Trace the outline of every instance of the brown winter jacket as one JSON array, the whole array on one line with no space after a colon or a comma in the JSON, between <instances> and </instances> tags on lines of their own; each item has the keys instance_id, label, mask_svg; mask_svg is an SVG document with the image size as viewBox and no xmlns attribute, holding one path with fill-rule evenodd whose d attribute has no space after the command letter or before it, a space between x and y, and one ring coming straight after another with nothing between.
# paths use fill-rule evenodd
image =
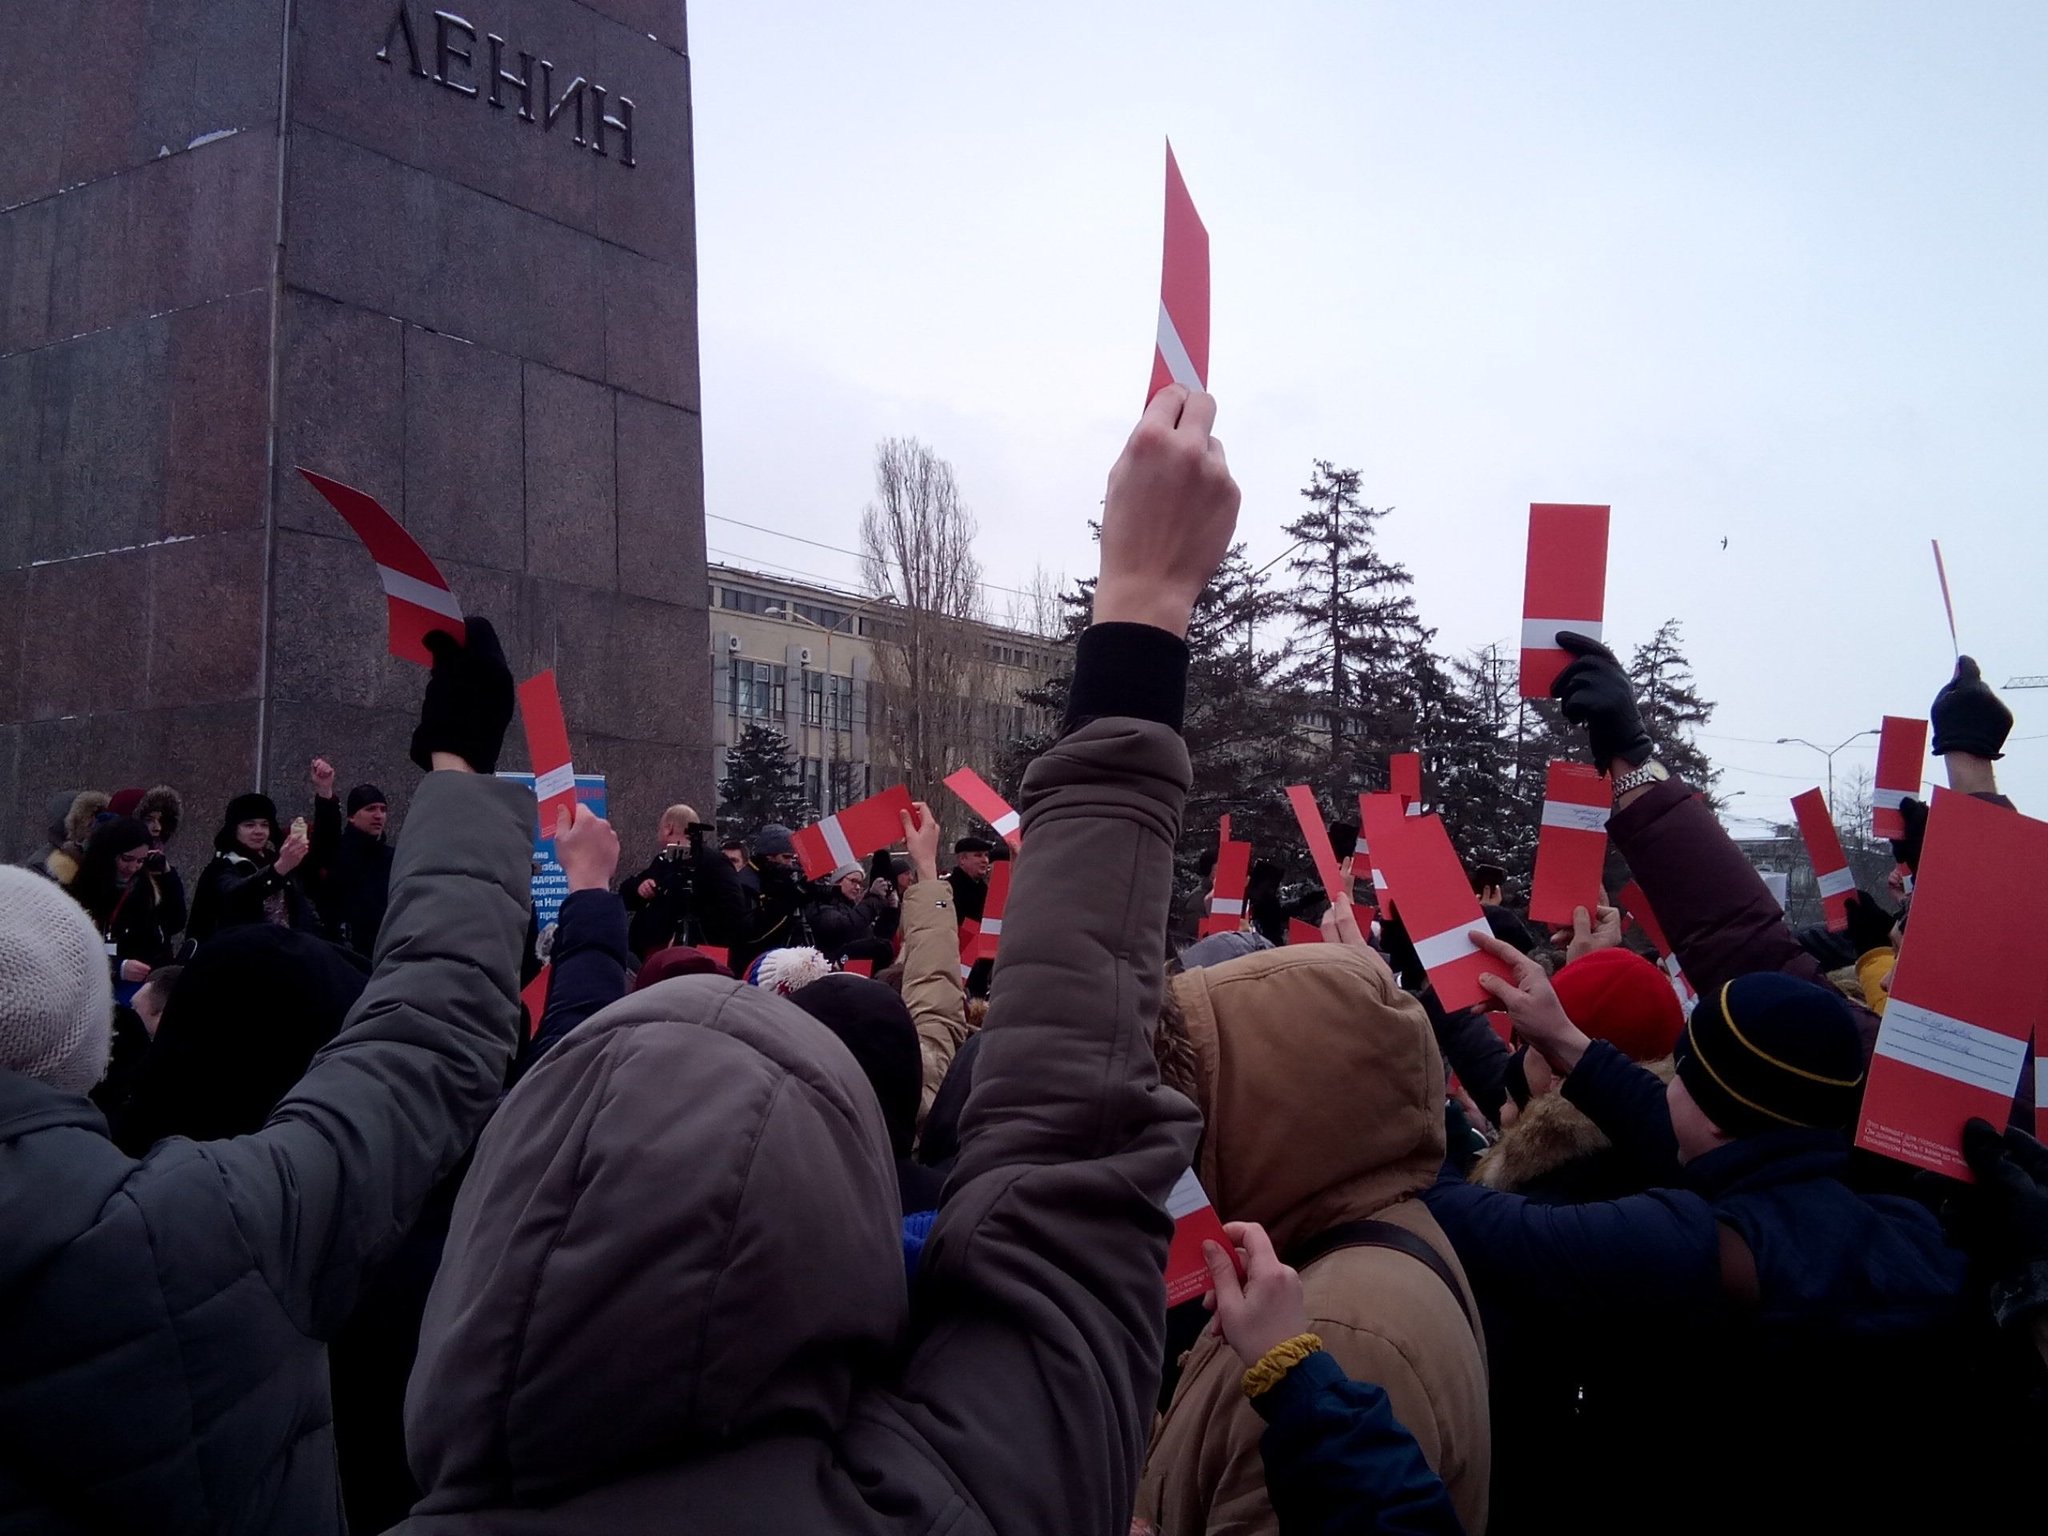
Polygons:
<instances>
[{"instance_id":1,"label":"brown winter jacket","mask_svg":"<svg viewBox=\"0 0 2048 1536\"><path fill-rule=\"evenodd\" d=\"M1435 1180L1444 1157L1444 1073L1426 1013L1373 954L1348 947L1317 945L1265 951L1175 977L1172 988L1194 1046L1205 1128L1196 1171L1223 1219L1263 1223L1282 1255L1339 1224L1372 1217L1405 1227L1429 1241L1463 1283L1463 1272L1450 1243L1416 1195ZM1491 1457L1484 1351L1465 1310L1477 1314L1467 1285L1463 1305L1431 1270L1414 1258L1386 1248L1351 1246L1320 1258L1302 1273L1311 1327L1349 1375L1380 1384L1450 1492L1465 1529L1476 1536L1486 1524ZM1261 1419L1241 1391L1243 1366L1221 1338L1206 1333L1190 1354L1147 1460L1138 1506L1164 1536L1278 1531L1260 1460Z\"/></svg>"},{"instance_id":2,"label":"brown winter jacket","mask_svg":"<svg viewBox=\"0 0 2048 1536\"><path fill-rule=\"evenodd\" d=\"M1031 850L1018 864L999 981L946 1195L920 1263L915 1308L907 1295L892 1158L872 1089L840 1042L792 1003L728 981L695 976L653 986L594 1015L519 1083L489 1126L458 1203L407 1397L407 1450L427 1493L402 1530L413 1533L1062 1532L1125 1536L1164 1345L1162 1269L1171 1230L1162 1203L1193 1152L1195 1111L1158 1084L1148 1036L1158 1010L1174 843L1189 771L1184 745L1166 726L1103 718L1074 731L1030 768L1022 799Z\"/></svg>"},{"instance_id":3,"label":"brown winter jacket","mask_svg":"<svg viewBox=\"0 0 2048 1536\"><path fill-rule=\"evenodd\" d=\"M941 879L914 882L902 895L900 925L904 940L902 956L902 996L918 1032L923 1069L918 1125L922 1125L959 1048L970 1033L959 978L960 936L951 883Z\"/></svg>"}]
</instances>

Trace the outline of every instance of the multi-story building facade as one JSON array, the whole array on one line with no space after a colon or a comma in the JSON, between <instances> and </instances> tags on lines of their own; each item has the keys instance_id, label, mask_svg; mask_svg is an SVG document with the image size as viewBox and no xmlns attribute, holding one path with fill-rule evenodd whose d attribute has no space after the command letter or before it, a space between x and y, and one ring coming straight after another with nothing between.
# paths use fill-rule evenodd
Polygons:
<instances>
[{"instance_id":1,"label":"multi-story building facade","mask_svg":"<svg viewBox=\"0 0 2048 1536\"><path fill-rule=\"evenodd\" d=\"M787 736L808 803L822 815L901 779L889 756L875 689L889 607L863 595L764 572L713 563L708 568L713 681L712 772L714 783L725 774L725 754L750 724L772 725ZM983 645L990 672L976 716L976 766L988 771L1003 748L1035 724L1017 693L1040 682L1060 664L1058 648L1043 638L1001 626L983 625Z\"/></svg>"}]
</instances>

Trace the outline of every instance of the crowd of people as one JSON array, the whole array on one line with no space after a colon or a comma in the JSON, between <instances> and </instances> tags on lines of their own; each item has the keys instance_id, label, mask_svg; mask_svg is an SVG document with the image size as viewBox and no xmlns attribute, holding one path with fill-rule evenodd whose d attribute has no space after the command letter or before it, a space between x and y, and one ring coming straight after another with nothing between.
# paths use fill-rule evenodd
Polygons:
<instances>
[{"instance_id":1,"label":"crowd of people","mask_svg":"<svg viewBox=\"0 0 2048 1536\"><path fill-rule=\"evenodd\" d=\"M1663 771L1622 667L1600 643L1567 633L1557 698L1618 790L1609 830L1700 998L1690 1011L1605 905L1548 934L1515 913L1500 869L1474 866L1493 1010L1444 1008L1397 910L1323 903L1317 944L1286 944L1262 898L1234 931L1195 940L1175 922L1174 867L1190 767L1181 735L1190 611L1229 546L1238 503L1207 395L1170 386L1152 401L1109 477L1092 623L1079 640L1065 730L1030 769L997 962L963 966L962 925L980 919L1000 841L958 840L943 874L939 818L916 803L893 850L806 880L787 826L727 838L684 803L663 813L646 867L621 877L618 833L584 808L552 828L569 892L545 934L531 916L532 793L492 777L513 709L512 680L488 620L439 636L410 755L424 774L394 846L383 791L312 763L310 818L254 792L231 800L187 893L173 788L61 794L36 864L0 875L0 1532L922 1531L1244 1533L1962 1529L2030 1514L2048 1417L2048 1153L2031 1136L2031 1072L2007 1125L1970 1124L1967 1186L1853 1150L1849 1138L1908 910L1857 898L1853 965L1796 934L1699 794ZM1990 798L2012 717L1967 661L1933 700L1934 747L1958 789ZM1204 1248L1208 1294L1168 1310L1163 1274L1189 1171L1225 1225ZM521 1005L546 958L545 1001Z\"/></svg>"}]
</instances>

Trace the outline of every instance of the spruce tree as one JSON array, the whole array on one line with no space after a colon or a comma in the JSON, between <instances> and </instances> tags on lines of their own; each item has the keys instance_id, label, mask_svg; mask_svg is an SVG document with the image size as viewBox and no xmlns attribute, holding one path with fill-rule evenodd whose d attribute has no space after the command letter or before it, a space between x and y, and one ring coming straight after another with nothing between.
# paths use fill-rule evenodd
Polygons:
<instances>
[{"instance_id":1,"label":"spruce tree","mask_svg":"<svg viewBox=\"0 0 2048 1536\"><path fill-rule=\"evenodd\" d=\"M815 819L804 797L786 736L778 728L750 723L727 753L727 771L720 783L719 816L750 832L774 821L794 828Z\"/></svg>"},{"instance_id":2,"label":"spruce tree","mask_svg":"<svg viewBox=\"0 0 2048 1536\"><path fill-rule=\"evenodd\" d=\"M1711 720L1716 705L1699 695L1692 669L1681 648L1681 624L1675 617L1663 623L1651 638L1636 648L1627 668L1643 721L1661 760L1673 775L1709 796L1717 773L1691 733Z\"/></svg>"}]
</instances>

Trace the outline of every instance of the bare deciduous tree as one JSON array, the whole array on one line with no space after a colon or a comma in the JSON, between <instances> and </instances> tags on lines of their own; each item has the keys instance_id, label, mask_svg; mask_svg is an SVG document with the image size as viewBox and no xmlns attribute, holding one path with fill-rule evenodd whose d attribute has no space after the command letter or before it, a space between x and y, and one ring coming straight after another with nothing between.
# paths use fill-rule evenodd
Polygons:
<instances>
[{"instance_id":1,"label":"bare deciduous tree","mask_svg":"<svg viewBox=\"0 0 2048 1536\"><path fill-rule=\"evenodd\" d=\"M971 548L977 524L962 502L952 466L916 439L890 438L876 447L876 496L863 513L861 532L864 582L870 594L884 605L877 642L881 740L915 794L939 804L938 789L945 775L969 760L980 735L976 713L991 694L993 668L984 634L979 564Z\"/></svg>"}]
</instances>

